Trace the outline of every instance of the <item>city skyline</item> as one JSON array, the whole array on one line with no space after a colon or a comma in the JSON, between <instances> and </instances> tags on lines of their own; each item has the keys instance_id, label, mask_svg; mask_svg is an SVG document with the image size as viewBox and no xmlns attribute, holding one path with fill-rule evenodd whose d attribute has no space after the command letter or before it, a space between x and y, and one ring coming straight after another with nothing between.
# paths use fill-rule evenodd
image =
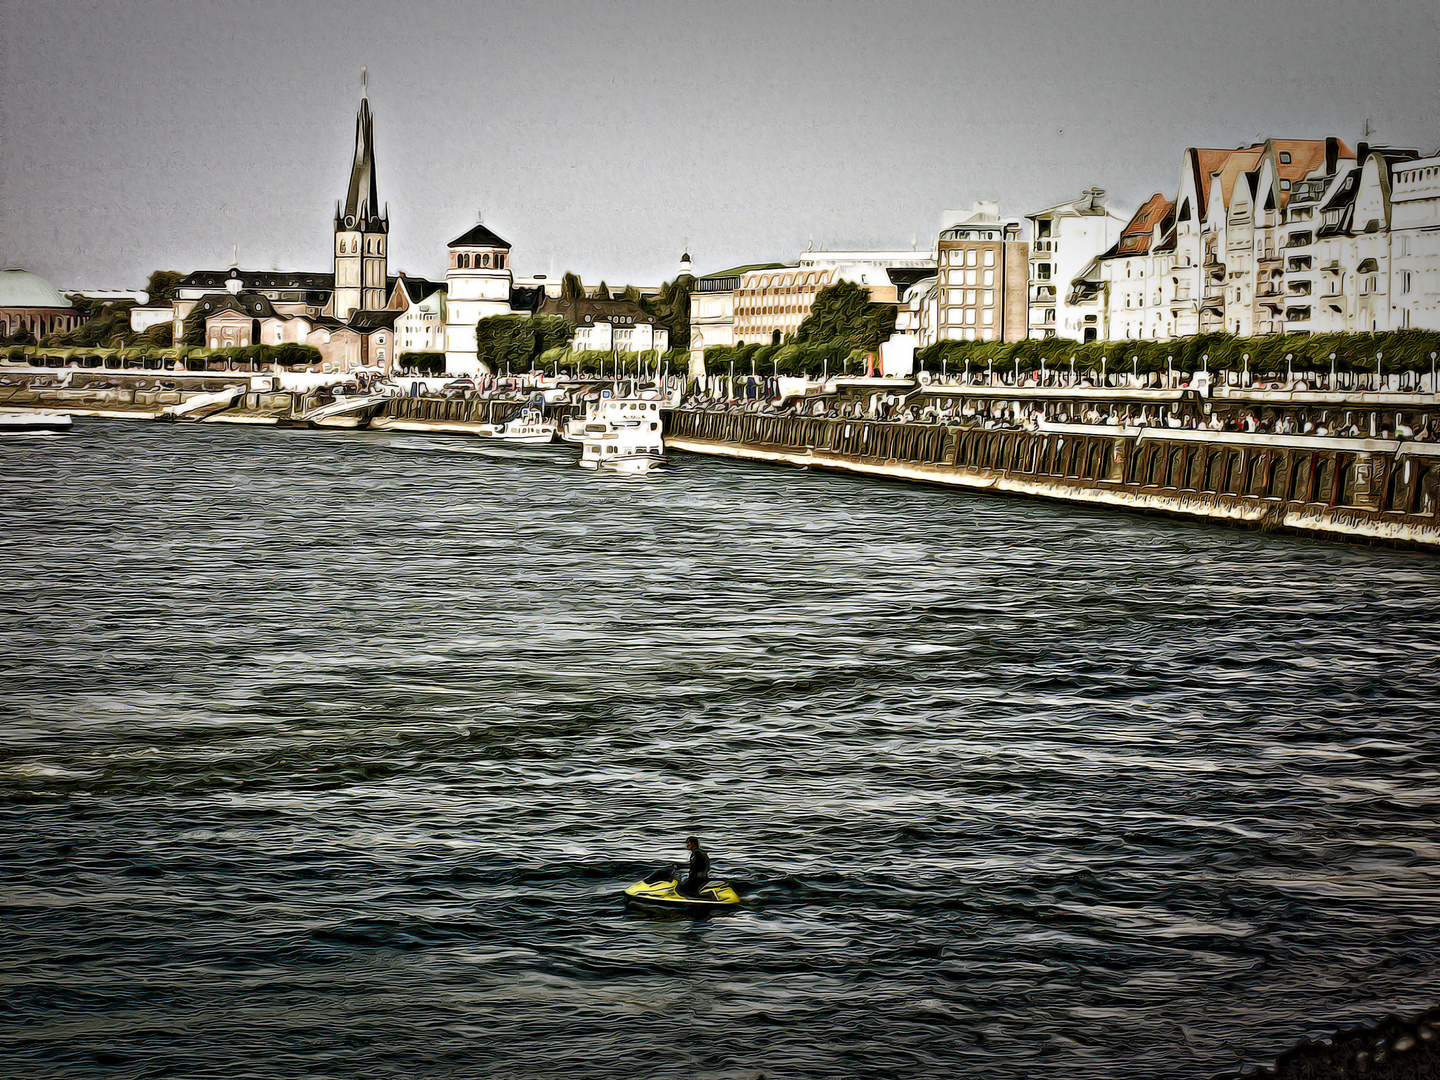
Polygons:
<instances>
[{"instance_id":1,"label":"city skyline","mask_svg":"<svg viewBox=\"0 0 1440 1080\"><path fill-rule=\"evenodd\" d=\"M416 13L379 5L141 4L112 7L4 1L0 9L5 64L0 72L0 263L24 267L66 288L142 288L149 270L223 266L237 247L242 267L321 270L331 261L329 220L347 179L361 66L368 68L380 199L391 210L390 270L440 277L447 243L478 215L513 244L518 275L580 273L588 283L655 283L674 275L682 249L693 254L697 273L820 247L932 247L941 210L992 197L1017 216L1100 187L1125 211L1172 186L1185 145L1236 146L1264 136L1365 138L1433 152L1440 138L1436 10L1408 0L1354 10L1342 4L1067 5L779 5L424 5Z\"/></svg>"}]
</instances>

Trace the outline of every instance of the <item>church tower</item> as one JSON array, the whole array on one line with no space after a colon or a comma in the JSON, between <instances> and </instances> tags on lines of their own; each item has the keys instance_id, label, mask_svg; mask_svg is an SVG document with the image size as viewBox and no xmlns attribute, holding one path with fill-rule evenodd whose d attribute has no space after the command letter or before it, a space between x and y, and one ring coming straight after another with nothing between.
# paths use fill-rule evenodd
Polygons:
<instances>
[{"instance_id":1,"label":"church tower","mask_svg":"<svg viewBox=\"0 0 1440 1080\"><path fill-rule=\"evenodd\" d=\"M387 271L388 205L382 210L378 201L374 162L372 118L368 101L368 80L362 67L362 101L357 118L356 145L348 191L343 207L337 202L335 225L335 269L332 314L345 321L356 310L382 310L387 302Z\"/></svg>"}]
</instances>

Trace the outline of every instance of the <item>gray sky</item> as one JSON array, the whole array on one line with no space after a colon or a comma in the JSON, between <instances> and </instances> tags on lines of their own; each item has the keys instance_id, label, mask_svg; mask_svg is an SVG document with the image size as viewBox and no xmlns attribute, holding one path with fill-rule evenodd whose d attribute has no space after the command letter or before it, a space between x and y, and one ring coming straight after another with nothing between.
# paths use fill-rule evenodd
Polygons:
<instances>
[{"instance_id":1,"label":"gray sky","mask_svg":"<svg viewBox=\"0 0 1440 1080\"><path fill-rule=\"evenodd\" d=\"M224 268L235 243L247 268L330 269L333 207L347 183L362 64L369 67L380 195L391 206L390 270L441 277L446 245L484 210L486 223L512 243L517 274L579 271L587 281L659 283L688 245L700 273L748 261L790 259L807 247L929 247L942 209L998 197L1003 213L1021 215L1102 185L1127 213L1155 189L1174 193L1184 146L1235 146L1261 136L1360 138L1368 117L1377 141L1434 150L1440 143L1440 4L1432 0L1297 0L1027 3L791 2L441 2L0 0L0 265L27 267L62 288L140 288L151 269Z\"/></svg>"}]
</instances>

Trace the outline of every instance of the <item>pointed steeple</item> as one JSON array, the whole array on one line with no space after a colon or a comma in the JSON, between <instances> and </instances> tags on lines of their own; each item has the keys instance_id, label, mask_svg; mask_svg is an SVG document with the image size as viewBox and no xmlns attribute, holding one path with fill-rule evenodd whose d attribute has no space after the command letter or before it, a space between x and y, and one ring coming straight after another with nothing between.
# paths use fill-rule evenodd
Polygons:
<instances>
[{"instance_id":1,"label":"pointed steeple","mask_svg":"<svg viewBox=\"0 0 1440 1080\"><path fill-rule=\"evenodd\" d=\"M362 100L357 117L356 142L350 182L344 206L338 217L340 223L350 228L361 228L367 231L378 229L383 219L380 210L374 164L372 116L368 100L368 73L362 67Z\"/></svg>"}]
</instances>

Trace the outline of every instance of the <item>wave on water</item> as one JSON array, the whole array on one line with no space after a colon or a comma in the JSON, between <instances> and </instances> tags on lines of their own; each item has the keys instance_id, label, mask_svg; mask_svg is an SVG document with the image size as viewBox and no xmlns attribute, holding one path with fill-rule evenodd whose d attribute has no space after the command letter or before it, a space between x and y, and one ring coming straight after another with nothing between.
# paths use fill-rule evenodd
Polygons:
<instances>
[{"instance_id":1,"label":"wave on water","mask_svg":"<svg viewBox=\"0 0 1440 1080\"><path fill-rule=\"evenodd\" d=\"M488 447L458 438L82 422L67 440L0 444L0 515L11 543L0 608L8 658L0 685L0 905L11 944L0 964L0 1056L30 1078L254 1075L614 1075L1199 1078L1272 1059L1299 1038L1432 1006L1440 932L1440 739L1428 714L1440 644L1432 610L1440 569L1431 558L679 455L665 475L600 483L557 449ZM682 862L692 833L745 898L740 910L706 920L651 919L623 909L622 889L655 869Z\"/></svg>"}]
</instances>

